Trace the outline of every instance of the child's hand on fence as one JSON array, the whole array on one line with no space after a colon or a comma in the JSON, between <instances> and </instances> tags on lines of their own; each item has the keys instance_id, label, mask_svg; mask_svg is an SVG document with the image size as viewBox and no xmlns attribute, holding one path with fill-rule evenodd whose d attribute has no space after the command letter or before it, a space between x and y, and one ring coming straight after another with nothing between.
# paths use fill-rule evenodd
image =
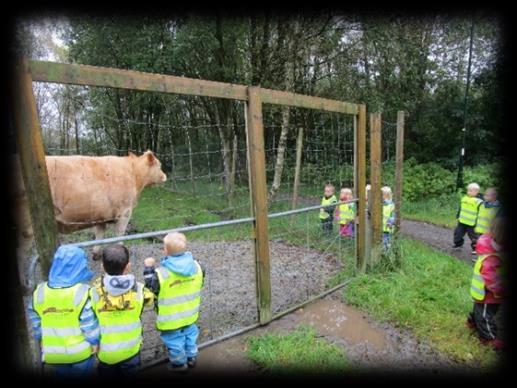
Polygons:
<instances>
[{"instance_id":1,"label":"child's hand on fence","mask_svg":"<svg viewBox=\"0 0 517 388\"><path fill-rule=\"evenodd\" d=\"M153 257L149 257L144 260L144 266L147 267L154 267L156 262L156 261Z\"/></svg>"}]
</instances>

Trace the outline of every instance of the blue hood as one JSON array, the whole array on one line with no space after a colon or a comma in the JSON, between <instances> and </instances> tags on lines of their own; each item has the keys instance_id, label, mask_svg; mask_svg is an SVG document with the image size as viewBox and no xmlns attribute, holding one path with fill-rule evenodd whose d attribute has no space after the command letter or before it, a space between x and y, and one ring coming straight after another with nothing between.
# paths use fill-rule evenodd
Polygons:
<instances>
[{"instance_id":1,"label":"blue hood","mask_svg":"<svg viewBox=\"0 0 517 388\"><path fill-rule=\"evenodd\" d=\"M49 275L48 285L53 288L70 287L80 282L88 282L93 276L93 272L88 269L87 258L85 251L77 247L69 245L64 245L59 247L54 256Z\"/></svg>"},{"instance_id":2,"label":"blue hood","mask_svg":"<svg viewBox=\"0 0 517 388\"><path fill-rule=\"evenodd\" d=\"M499 200L497 200L493 202L486 202L486 200L484 204L486 208L499 207L500 205Z\"/></svg>"},{"instance_id":3,"label":"blue hood","mask_svg":"<svg viewBox=\"0 0 517 388\"><path fill-rule=\"evenodd\" d=\"M383 200L383 204L388 205L395 203L391 200Z\"/></svg>"},{"instance_id":4,"label":"blue hood","mask_svg":"<svg viewBox=\"0 0 517 388\"><path fill-rule=\"evenodd\" d=\"M167 256L162 259L160 264L168 269L173 272L185 276L190 276L195 274L197 270L193 257L191 252L188 251L181 254L175 255Z\"/></svg>"}]
</instances>

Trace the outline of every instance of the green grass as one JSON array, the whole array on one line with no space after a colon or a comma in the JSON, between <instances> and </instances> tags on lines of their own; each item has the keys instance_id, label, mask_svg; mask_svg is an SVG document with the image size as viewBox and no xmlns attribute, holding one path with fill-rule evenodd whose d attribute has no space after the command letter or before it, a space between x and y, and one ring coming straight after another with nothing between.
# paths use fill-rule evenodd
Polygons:
<instances>
[{"instance_id":1,"label":"green grass","mask_svg":"<svg viewBox=\"0 0 517 388\"><path fill-rule=\"evenodd\" d=\"M464 325L466 318L472 307L472 301L469 294L469 289L472 272L472 267L450 256L440 253L417 241L403 238L400 247L402 262L401 268L394 272L362 274L352 279L342 294L345 302L355 305L371 314L375 319L389 321L412 331L416 337L427 340L438 351L444 353L461 362L471 363L486 369L495 365L497 359L493 351L481 345L478 339L474 337Z\"/></svg>"},{"instance_id":2,"label":"green grass","mask_svg":"<svg viewBox=\"0 0 517 388\"><path fill-rule=\"evenodd\" d=\"M456 194L436 198L432 198L416 202L403 202L402 207L402 217L408 219L427 222L434 224L450 227L455 227L457 222L456 215L459 203Z\"/></svg>"},{"instance_id":3,"label":"green grass","mask_svg":"<svg viewBox=\"0 0 517 388\"><path fill-rule=\"evenodd\" d=\"M348 367L348 360L342 349L326 340L321 338L317 338L316 334L313 328L304 326L300 326L296 329L288 334L267 334L256 337L248 337L246 341L247 348L246 353L247 357L268 371L274 374L280 374L296 372L324 373L333 372L344 372Z\"/></svg>"}]
</instances>

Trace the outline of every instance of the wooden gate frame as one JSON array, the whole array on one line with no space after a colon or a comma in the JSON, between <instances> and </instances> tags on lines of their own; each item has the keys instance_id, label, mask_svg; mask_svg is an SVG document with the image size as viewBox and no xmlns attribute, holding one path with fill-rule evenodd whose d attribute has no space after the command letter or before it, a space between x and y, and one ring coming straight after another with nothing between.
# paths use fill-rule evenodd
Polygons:
<instances>
[{"instance_id":1,"label":"wooden gate frame","mask_svg":"<svg viewBox=\"0 0 517 388\"><path fill-rule=\"evenodd\" d=\"M53 213L53 207L46 168L44 150L41 138L41 130L32 89L32 82L46 82L137 90L142 91L192 95L239 100L246 103L251 192L253 205L255 251L259 324L267 324L271 319L271 297L266 178L262 108L263 103L306 108L354 115L355 120L354 131L354 174L357 178L355 184L358 198L357 267L360 272L365 270L365 228L366 108L365 104L357 104L256 87L134 71L86 65L68 64L30 60L21 57L15 64L15 116L15 129L18 133L17 142L27 195L30 205L31 217L36 243L46 277L57 242L57 228Z\"/></svg>"}]
</instances>

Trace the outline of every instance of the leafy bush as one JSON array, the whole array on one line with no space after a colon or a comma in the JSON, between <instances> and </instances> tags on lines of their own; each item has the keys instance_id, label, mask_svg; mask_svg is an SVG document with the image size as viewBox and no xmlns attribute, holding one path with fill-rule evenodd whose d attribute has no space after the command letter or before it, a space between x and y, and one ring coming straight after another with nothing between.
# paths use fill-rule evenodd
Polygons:
<instances>
[{"instance_id":1,"label":"leafy bush","mask_svg":"<svg viewBox=\"0 0 517 388\"><path fill-rule=\"evenodd\" d=\"M419 201L432 198L440 198L455 193L457 172L446 169L434 162L419 164L416 163L415 159L411 158L404 162L403 179L403 199L410 202ZM469 183L476 182L481 186L481 193L489 186L499 186L502 181L499 166L495 163L471 167L464 167L464 178L465 186ZM383 185L388 185L394 188L395 178L395 166L394 162L388 162L383 164L382 178ZM462 188L461 193L465 192L466 188Z\"/></svg>"}]
</instances>

